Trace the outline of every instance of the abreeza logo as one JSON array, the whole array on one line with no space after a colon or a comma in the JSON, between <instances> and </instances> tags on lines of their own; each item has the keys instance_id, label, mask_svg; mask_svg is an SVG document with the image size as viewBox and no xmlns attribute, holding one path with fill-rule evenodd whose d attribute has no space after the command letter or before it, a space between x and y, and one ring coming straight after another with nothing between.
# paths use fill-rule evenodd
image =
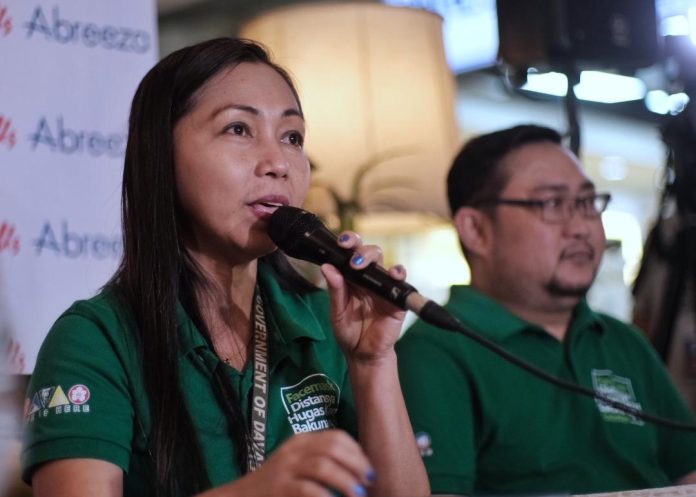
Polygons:
<instances>
[{"instance_id":1,"label":"abreeza logo","mask_svg":"<svg viewBox=\"0 0 696 497\"><path fill-rule=\"evenodd\" d=\"M29 137L32 150L39 148L47 148L52 151L70 155L79 154L88 154L95 157L103 156L120 157L125 155L126 136L118 133L105 134L97 131L93 131L74 129L66 126L62 116L58 116L52 124L47 118L42 116L37 124L36 129Z\"/></svg>"},{"instance_id":2,"label":"abreeza logo","mask_svg":"<svg viewBox=\"0 0 696 497\"><path fill-rule=\"evenodd\" d=\"M39 236L34 242L37 255L42 256L47 252L55 256L71 259L85 258L104 259L119 259L123 251L121 235L114 236L95 233L81 233L71 230L67 221L63 220L58 227L49 222L45 222L42 227Z\"/></svg>"},{"instance_id":3,"label":"abreeza logo","mask_svg":"<svg viewBox=\"0 0 696 497\"><path fill-rule=\"evenodd\" d=\"M0 113L0 146L4 146L10 149L14 148L17 140L16 136L16 132L12 125L12 120L6 116Z\"/></svg>"},{"instance_id":4,"label":"abreeza logo","mask_svg":"<svg viewBox=\"0 0 696 497\"><path fill-rule=\"evenodd\" d=\"M53 41L63 44L80 44L90 48L98 47L105 49L140 54L148 52L151 48L152 43L150 34L143 30L120 26L106 25L100 25L90 22L77 21L61 18L59 7L55 5L51 10L50 21L41 6L37 6L33 13L30 21L24 24L27 31L27 38L31 38L34 34L41 35L48 41Z\"/></svg>"},{"instance_id":5,"label":"abreeza logo","mask_svg":"<svg viewBox=\"0 0 696 497\"><path fill-rule=\"evenodd\" d=\"M16 256L20 251L21 245L20 239L15 226L13 224L3 220L0 224L0 254L5 253L9 253Z\"/></svg>"},{"instance_id":6,"label":"abreeza logo","mask_svg":"<svg viewBox=\"0 0 696 497\"><path fill-rule=\"evenodd\" d=\"M12 19L9 14L7 6L0 5L0 35L5 36L9 35L12 31L13 27Z\"/></svg>"}]
</instances>

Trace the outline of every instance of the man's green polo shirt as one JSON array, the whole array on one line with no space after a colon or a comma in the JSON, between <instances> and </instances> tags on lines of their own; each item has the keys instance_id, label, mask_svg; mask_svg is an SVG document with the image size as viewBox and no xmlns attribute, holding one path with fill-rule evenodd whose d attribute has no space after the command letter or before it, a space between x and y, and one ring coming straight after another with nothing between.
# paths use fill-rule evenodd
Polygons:
<instances>
[{"instance_id":1,"label":"man's green polo shirt","mask_svg":"<svg viewBox=\"0 0 696 497\"><path fill-rule=\"evenodd\" d=\"M402 387L434 493L588 493L665 486L696 469L696 435L643 422L589 398L552 385L515 366L463 334L439 330L420 321L415 323L397 344ZM563 343L540 328L517 318L501 305L469 287L454 286L447 307L465 326L493 341L515 355L553 375L592 388L642 411L692 423L692 417L677 393L661 362L638 330L608 316L593 312L584 301L577 306L570 330Z\"/></svg>"},{"instance_id":2,"label":"man's green polo shirt","mask_svg":"<svg viewBox=\"0 0 696 497\"><path fill-rule=\"evenodd\" d=\"M24 477L27 481L37 464L56 459L78 457L103 459L124 469L124 496L148 496L152 475L146 437L151 428L149 410L138 354L128 316L119 306L112 293L106 291L89 300L77 302L56 321L42 346L30 384L26 404L27 435L23 457ZM270 453L295 433L339 426L356 435L356 420L345 360L336 342L331 328L327 295L323 290L300 295L282 290L269 266L259 264L259 283L264 303L269 344L269 380L266 452ZM182 387L203 451L212 485L216 486L237 478L236 454L227 430L226 419L212 389L212 373L219 363L218 357L181 307L179 313L182 347L179 364ZM243 411L249 419L253 386L253 367L248 366L242 373L224 365L241 401Z\"/></svg>"}]
</instances>

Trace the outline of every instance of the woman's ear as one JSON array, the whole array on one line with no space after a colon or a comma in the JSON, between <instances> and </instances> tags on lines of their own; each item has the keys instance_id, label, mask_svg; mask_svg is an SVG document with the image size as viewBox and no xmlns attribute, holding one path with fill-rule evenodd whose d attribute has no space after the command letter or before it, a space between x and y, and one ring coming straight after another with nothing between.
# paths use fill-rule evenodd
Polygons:
<instances>
[{"instance_id":1,"label":"woman's ear","mask_svg":"<svg viewBox=\"0 0 696 497\"><path fill-rule=\"evenodd\" d=\"M479 209L464 206L458 209L454 217L454 224L456 228L462 245L466 252L472 255L481 255L485 253L489 250L491 237L490 220L488 216Z\"/></svg>"}]
</instances>

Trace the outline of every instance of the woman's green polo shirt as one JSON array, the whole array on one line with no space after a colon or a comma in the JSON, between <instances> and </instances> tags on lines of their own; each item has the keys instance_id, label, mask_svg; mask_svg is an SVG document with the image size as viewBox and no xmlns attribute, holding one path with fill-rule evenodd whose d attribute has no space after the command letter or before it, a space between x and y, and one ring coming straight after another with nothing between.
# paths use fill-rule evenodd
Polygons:
<instances>
[{"instance_id":1,"label":"woman's green polo shirt","mask_svg":"<svg viewBox=\"0 0 696 497\"><path fill-rule=\"evenodd\" d=\"M128 316L119 306L112 293L107 290L89 300L76 302L54 324L41 348L28 391L25 410L27 431L22 463L24 479L28 482L36 465L51 460L76 457L103 459L124 469L124 496L148 495L152 477L147 438L151 428L148 403L138 354ZM269 380L266 453L270 453L294 433L339 427L356 434L357 424L345 360L335 340L331 327L327 294L323 290L300 295L284 291L279 285L271 268L259 263L259 286L264 303L269 344ZM228 435L225 417L216 399L211 378L220 360L181 307L178 314L182 347L179 364L182 389L201 444L212 485L217 486L239 477L235 449ZM253 386L253 366L239 372L225 365L232 384L241 400L242 411L249 419Z\"/></svg>"},{"instance_id":2,"label":"woman's green polo shirt","mask_svg":"<svg viewBox=\"0 0 696 497\"><path fill-rule=\"evenodd\" d=\"M513 365L463 334L440 330L417 321L397 344L400 376L411 419L429 475L433 493L491 494L590 493L673 485L675 480L696 469L696 433L680 431L641 421L601 403L553 385ZM611 317L593 312L584 301L577 306L567 338L561 342L540 328L514 316L501 305L469 287L454 286L446 308L472 330L488 338L515 355L553 375L592 388L640 410L684 422L694 422L661 362L639 331Z\"/></svg>"}]
</instances>

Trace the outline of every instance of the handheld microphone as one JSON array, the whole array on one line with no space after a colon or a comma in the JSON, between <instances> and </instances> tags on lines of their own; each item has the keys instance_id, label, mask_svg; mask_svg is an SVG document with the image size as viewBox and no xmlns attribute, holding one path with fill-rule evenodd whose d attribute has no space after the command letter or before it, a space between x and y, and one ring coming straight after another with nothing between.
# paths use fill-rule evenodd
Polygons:
<instances>
[{"instance_id":1,"label":"handheld microphone","mask_svg":"<svg viewBox=\"0 0 696 497\"><path fill-rule=\"evenodd\" d=\"M382 267L373 262L364 269L356 270L349 265L354 252L338 246L336 235L327 228L315 214L296 207L281 206L269 217L268 233L273 242L289 256L319 265L328 263L336 267L348 281L368 290L402 309L414 311L422 320L446 329L459 329L460 323L443 308L436 303L420 295L414 287L404 281L396 280Z\"/></svg>"}]
</instances>

